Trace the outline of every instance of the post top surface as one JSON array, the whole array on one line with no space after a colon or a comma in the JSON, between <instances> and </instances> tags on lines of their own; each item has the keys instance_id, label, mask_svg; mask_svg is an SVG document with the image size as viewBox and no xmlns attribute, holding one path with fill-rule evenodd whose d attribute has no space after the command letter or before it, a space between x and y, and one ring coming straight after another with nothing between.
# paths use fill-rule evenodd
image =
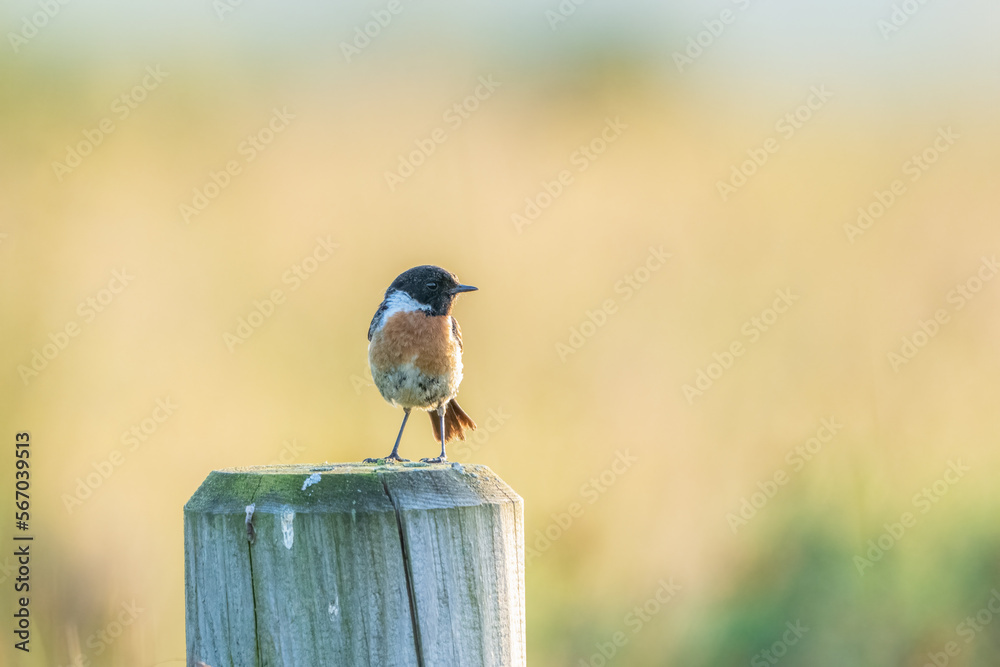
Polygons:
<instances>
[{"instance_id":1,"label":"post top surface","mask_svg":"<svg viewBox=\"0 0 1000 667\"><path fill-rule=\"evenodd\" d=\"M523 500L487 466L452 463L383 463L379 462L270 465L226 468L212 471L185 506L185 511L238 513L251 506L258 512L290 509L315 512L390 511L394 505L423 509L512 502L520 504Z\"/></svg>"}]
</instances>

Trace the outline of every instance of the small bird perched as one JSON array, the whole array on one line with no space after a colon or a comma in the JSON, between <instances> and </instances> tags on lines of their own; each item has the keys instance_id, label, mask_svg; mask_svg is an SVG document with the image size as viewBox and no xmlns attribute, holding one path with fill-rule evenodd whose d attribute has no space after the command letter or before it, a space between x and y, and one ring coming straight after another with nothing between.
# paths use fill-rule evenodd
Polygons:
<instances>
[{"instance_id":1,"label":"small bird perched","mask_svg":"<svg viewBox=\"0 0 1000 667\"><path fill-rule=\"evenodd\" d=\"M462 292L476 291L476 287L460 284L455 275L437 266L423 265L406 270L392 282L374 316L369 329L369 361L373 379L382 396L393 405L404 408L404 417L392 451L386 459L394 461L406 461L398 455L398 447L411 409L417 408L429 411L435 437L442 444L439 457L421 459L426 463L446 462L445 443L457 437L465 440L465 429L475 429L476 425L455 400L463 375L461 329L451 313L455 297ZM370 463L378 459L365 459Z\"/></svg>"}]
</instances>

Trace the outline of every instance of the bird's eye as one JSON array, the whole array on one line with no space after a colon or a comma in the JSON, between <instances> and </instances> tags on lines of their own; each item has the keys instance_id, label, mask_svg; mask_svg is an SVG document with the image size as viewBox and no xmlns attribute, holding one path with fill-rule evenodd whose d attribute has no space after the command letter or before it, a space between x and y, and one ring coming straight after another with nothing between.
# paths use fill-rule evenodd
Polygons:
<instances>
[{"instance_id":1,"label":"bird's eye","mask_svg":"<svg viewBox=\"0 0 1000 667\"><path fill-rule=\"evenodd\" d=\"M426 285L427 289L431 291L437 291L438 287L438 283L434 282L428 282Z\"/></svg>"}]
</instances>

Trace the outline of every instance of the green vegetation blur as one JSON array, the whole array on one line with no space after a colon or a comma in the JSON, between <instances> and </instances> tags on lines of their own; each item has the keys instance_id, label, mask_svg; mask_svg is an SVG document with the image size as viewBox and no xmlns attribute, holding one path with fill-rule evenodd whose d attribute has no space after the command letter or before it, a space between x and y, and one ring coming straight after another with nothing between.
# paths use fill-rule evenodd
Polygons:
<instances>
[{"instance_id":1,"label":"green vegetation blur","mask_svg":"<svg viewBox=\"0 0 1000 667\"><path fill-rule=\"evenodd\" d=\"M398 273L416 264L439 264L478 288L455 306L465 340L465 378L458 400L480 426L473 439L449 445L452 460L488 464L525 499L529 661L531 665L968 667L1000 664L1000 532L997 528L1000 340L998 47L996 3L681 3L369 3L336 7L317 2L69 3L17 0L0 9L0 428L2 665L181 666L184 654L182 506L212 469L279 462L352 461L389 452L401 418L369 382L366 331L384 290ZM14 433L31 433L31 653L15 650ZM409 424L400 452L411 460L436 454L429 423L422 417Z\"/></svg>"}]
</instances>

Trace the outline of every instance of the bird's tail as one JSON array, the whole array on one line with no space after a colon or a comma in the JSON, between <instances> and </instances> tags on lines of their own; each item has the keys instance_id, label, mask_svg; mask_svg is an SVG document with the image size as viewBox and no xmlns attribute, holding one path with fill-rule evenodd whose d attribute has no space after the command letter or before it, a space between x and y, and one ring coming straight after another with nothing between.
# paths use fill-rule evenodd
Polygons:
<instances>
[{"instance_id":1,"label":"bird's tail","mask_svg":"<svg viewBox=\"0 0 1000 667\"><path fill-rule=\"evenodd\" d=\"M476 430L476 424L463 410L453 398L446 405L445 420L445 442L457 438L465 440L465 430ZM436 411L428 411L430 416L436 441L441 442L440 418Z\"/></svg>"}]
</instances>

